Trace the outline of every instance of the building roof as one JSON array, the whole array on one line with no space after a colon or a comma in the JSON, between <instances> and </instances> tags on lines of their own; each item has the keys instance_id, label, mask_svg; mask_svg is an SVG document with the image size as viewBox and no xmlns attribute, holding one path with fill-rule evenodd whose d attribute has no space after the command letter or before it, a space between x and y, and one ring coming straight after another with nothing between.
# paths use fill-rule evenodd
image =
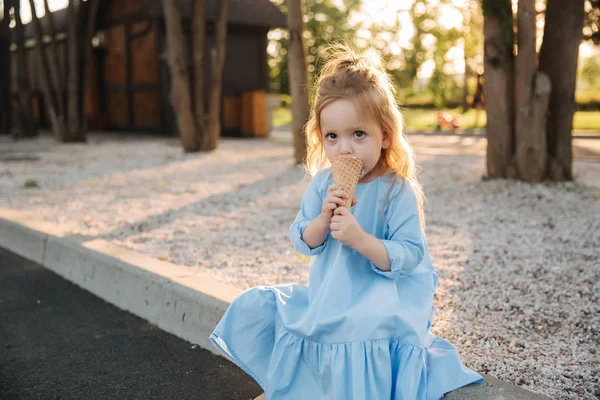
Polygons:
<instances>
[{"instance_id":1,"label":"building roof","mask_svg":"<svg viewBox=\"0 0 600 400\"><path fill-rule=\"evenodd\" d=\"M230 24L246 25L273 28L286 26L286 16L269 0L229 0L228 15L228 20ZM218 0L206 0L207 12L207 21L215 21L217 17ZM162 0L141 0L150 8L155 15L162 15L163 11ZM180 12L184 17L190 18L192 14L192 8L193 0L179 0L180 6Z\"/></svg>"},{"instance_id":2,"label":"building roof","mask_svg":"<svg viewBox=\"0 0 600 400\"><path fill-rule=\"evenodd\" d=\"M281 28L286 27L286 16L269 0L228 0L229 4L228 11L228 23L232 25L247 26L267 28ZM137 0L143 4L145 13L151 18L162 17L163 13L162 0ZM53 13L57 31L59 32L66 31L67 25L67 9L62 9ZM192 8L193 0L179 0L179 9L183 19L189 19L192 15ZM218 0L206 0L207 14L207 21L212 22L216 20L217 14ZM34 37L33 24L29 23L24 26L26 37ZM44 33L48 33L48 22L45 16L40 20L43 27ZM101 16L103 8L109 3L105 0L101 0L99 16ZM102 18L100 17L97 25L100 29L102 26Z\"/></svg>"}]
</instances>

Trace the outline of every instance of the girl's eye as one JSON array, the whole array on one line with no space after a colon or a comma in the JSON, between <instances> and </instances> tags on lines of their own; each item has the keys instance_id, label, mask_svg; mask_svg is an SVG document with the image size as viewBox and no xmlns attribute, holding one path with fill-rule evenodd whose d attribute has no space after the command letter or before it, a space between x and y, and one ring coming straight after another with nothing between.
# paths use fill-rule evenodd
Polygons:
<instances>
[{"instance_id":1,"label":"girl's eye","mask_svg":"<svg viewBox=\"0 0 600 400\"><path fill-rule=\"evenodd\" d=\"M334 133L328 133L325 137L327 138L325 139L331 140L335 140L337 137L338 136Z\"/></svg>"},{"instance_id":2,"label":"girl's eye","mask_svg":"<svg viewBox=\"0 0 600 400\"><path fill-rule=\"evenodd\" d=\"M354 132L354 136L359 139L365 136L365 132L358 130Z\"/></svg>"}]
</instances>

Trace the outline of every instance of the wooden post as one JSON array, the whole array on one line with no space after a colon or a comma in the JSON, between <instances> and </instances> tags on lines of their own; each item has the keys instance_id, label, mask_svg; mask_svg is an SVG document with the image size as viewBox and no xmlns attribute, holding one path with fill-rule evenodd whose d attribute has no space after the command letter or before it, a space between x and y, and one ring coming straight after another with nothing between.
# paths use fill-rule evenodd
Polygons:
<instances>
[{"instance_id":1,"label":"wooden post","mask_svg":"<svg viewBox=\"0 0 600 400\"><path fill-rule=\"evenodd\" d=\"M15 137L31 137L37 135L33 113L32 99L28 74L28 65L25 47L25 40L24 27L21 20L20 13L20 1L16 0L13 4L16 26L15 31L17 48L16 52L17 64L17 78L19 101L19 115L18 124L19 128L15 134Z\"/></svg>"},{"instance_id":2,"label":"wooden post","mask_svg":"<svg viewBox=\"0 0 600 400\"><path fill-rule=\"evenodd\" d=\"M78 30L78 21L77 14L82 4L75 5L77 0L70 0L67 8L68 18L68 27L67 40L68 52L67 75L67 126L68 136L63 140L69 142L74 142L80 140L79 134L79 114L78 112L80 100L78 94L80 64L79 63Z\"/></svg>"},{"instance_id":3,"label":"wooden post","mask_svg":"<svg viewBox=\"0 0 600 400\"><path fill-rule=\"evenodd\" d=\"M54 89L57 93L57 98L62 99L64 96L63 92L64 90L65 73L64 60L59 51L57 37L56 26L53 13L49 9L48 0L44 0L45 13L45 17L48 21L49 25L49 33L52 38L51 45L52 51L50 54L50 65ZM59 107L59 112L64 116L64 108L61 100Z\"/></svg>"},{"instance_id":4,"label":"wooden post","mask_svg":"<svg viewBox=\"0 0 600 400\"><path fill-rule=\"evenodd\" d=\"M12 126L11 122L12 110L11 98L12 92L11 78L12 60L10 46L12 41L11 32L9 27L10 21L10 16L9 12L12 5L12 0L4 0L4 7L2 24L0 26L0 133L5 133L10 134Z\"/></svg>"},{"instance_id":5,"label":"wooden post","mask_svg":"<svg viewBox=\"0 0 600 400\"><path fill-rule=\"evenodd\" d=\"M205 56L206 22L206 0L194 0L193 4L192 37L194 76L194 110L197 134L198 138L204 138L208 133L208 127L207 114L205 110L205 89L204 80L205 72Z\"/></svg>"},{"instance_id":6,"label":"wooden post","mask_svg":"<svg viewBox=\"0 0 600 400\"><path fill-rule=\"evenodd\" d=\"M81 85L80 92L81 98L79 114L80 112L80 120L79 135L82 140L85 140L87 129L87 122L86 109L88 97L87 93L89 81L89 71L90 61L92 54L92 46L91 41L95 32L97 15L99 4L99 0L88 0L87 3L87 16L86 14L87 24L82 39L81 49L82 53L81 58Z\"/></svg>"},{"instance_id":7,"label":"wooden post","mask_svg":"<svg viewBox=\"0 0 600 400\"><path fill-rule=\"evenodd\" d=\"M171 92L170 99L177 122L180 137L184 151L189 152L195 152L199 150L200 144L196 134L195 121L191 106L191 98L189 72L183 44L183 34L181 24L181 17L178 9L176 0L163 0L165 23L167 34L167 57L171 78Z\"/></svg>"},{"instance_id":8,"label":"wooden post","mask_svg":"<svg viewBox=\"0 0 600 400\"><path fill-rule=\"evenodd\" d=\"M307 85L308 79L307 75L306 48L303 33L303 13L302 6L303 0L287 0L288 8L287 21L290 39L289 51L288 53L289 61L288 65L290 82L290 91L292 99L292 120L293 140L295 152L295 164L301 164L305 158L306 152L305 126L309 116L309 107Z\"/></svg>"},{"instance_id":9,"label":"wooden post","mask_svg":"<svg viewBox=\"0 0 600 400\"><path fill-rule=\"evenodd\" d=\"M514 177L513 156L514 141L513 110L513 68L514 64L512 50L512 13L510 0L488 0L483 3L484 11L484 89L486 96L487 126L487 166L489 178L509 178Z\"/></svg>"},{"instance_id":10,"label":"wooden post","mask_svg":"<svg viewBox=\"0 0 600 400\"><path fill-rule=\"evenodd\" d=\"M548 75L552 84L552 91L550 95L547 132L548 156L548 178L557 181L569 180L573 179L572 166L573 162L571 133L573 118L576 109L575 96L574 98L579 47L582 39L582 32L584 21L584 0L548 0L546 11L546 21L544 29L544 39L539 56L539 69Z\"/></svg>"},{"instance_id":11,"label":"wooden post","mask_svg":"<svg viewBox=\"0 0 600 400\"><path fill-rule=\"evenodd\" d=\"M30 7L31 9L32 21L35 31L36 43L35 50L38 54L42 63L42 73L40 77L45 99L44 103L51 122L52 131L56 139L59 139L64 136L64 122L61 115L59 115L57 105L58 101L56 97L58 94L53 89L52 80L50 72L48 53L47 49L43 41L43 34L42 27L36 12L34 2L33 0L29 0ZM40 116L42 111L40 110Z\"/></svg>"},{"instance_id":12,"label":"wooden post","mask_svg":"<svg viewBox=\"0 0 600 400\"><path fill-rule=\"evenodd\" d=\"M519 0L518 7L518 53L515 60L515 126L516 162L519 178L528 182L539 182L545 177L546 159L546 142L545 123L534 118L534 114L538 116L545 116L550 92L550 85L547 76L543 74L536 75L536 19L535 0Z\"/></svg>"},{"instance_id":13,"label":"wooden post","mask_svg":"<svg viewBox=\"0 0 600 400\"><path fill-rule=\"evenodd\" d=\"M205 136L206 140L203 150L215 150L218 144L221 132L221 113L222 91L222 81L226 50L228 2L228 0L220 0L219 5L216 24L216 46L211 55L211 87L209 109L209 118L208 131Z\"/></svg>"}]
</instances>

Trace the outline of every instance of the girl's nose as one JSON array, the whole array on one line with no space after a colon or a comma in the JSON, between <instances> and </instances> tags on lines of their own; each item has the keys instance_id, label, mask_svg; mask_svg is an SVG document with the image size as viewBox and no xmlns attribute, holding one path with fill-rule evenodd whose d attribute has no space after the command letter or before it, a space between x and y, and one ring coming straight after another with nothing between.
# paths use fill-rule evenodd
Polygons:
<instances>
[{"instance_id":1,"label":"girl's nose","mask_svg":"<svg viewBox=\"0 0 600 400\"><path fill-rule=\"evenodd\" d=\"M343 155L349 155L353 154L352 146L350 144L343 142L340 148L340 154Z\"/></svg>"}]
</instances>

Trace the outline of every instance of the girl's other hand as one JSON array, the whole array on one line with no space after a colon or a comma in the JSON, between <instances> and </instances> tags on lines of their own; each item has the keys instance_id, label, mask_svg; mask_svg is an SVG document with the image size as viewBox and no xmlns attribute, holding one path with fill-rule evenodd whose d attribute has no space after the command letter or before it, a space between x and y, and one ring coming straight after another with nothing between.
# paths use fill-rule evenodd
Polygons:
<instances>
[{"instance_id":1,"label":"girl's other hand","mask_svg":"<svg viewBox=\"0 0 600 400\"><path fill-rule=\"evenodd\" d=\"M337 208L334 212L335 215L331 218L330 228L331 230L331 236L350 248L356 248L363 238L364 231L356 219L345 206Z\"/></svg>"}]
</instances>

